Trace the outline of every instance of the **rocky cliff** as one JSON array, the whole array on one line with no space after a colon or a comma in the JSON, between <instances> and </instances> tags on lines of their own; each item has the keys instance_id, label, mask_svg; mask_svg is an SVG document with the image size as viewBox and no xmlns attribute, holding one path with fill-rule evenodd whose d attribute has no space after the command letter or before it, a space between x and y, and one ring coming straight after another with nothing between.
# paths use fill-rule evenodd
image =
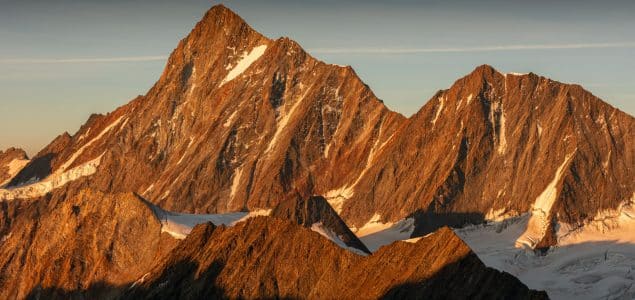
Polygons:
<instances>
[{"instance_id":1,"label":"rocky cliff","mask_svg":"<svg viewBox=\"0 0 635 300\"><path fill-rule=\"evenodd\" d=\"M278 218L290 220L298 224L322 233L322 234L335 240L341 240L345 245L362 251L367 254L371 252L368 249L357 237L322 196L312 196L307 198L303 197L293 198L282 202L273 209L270 216Z\"/></svg>"},{"instance_id":2,"label":"rocky cliff","mask_svg":"<svg viewBox=\"0 0 635 300\"><path fill-rule=\"evenodd\" d=\"M5 226L0 244L0 299L19 299L30 298L41 299L96 298L105 299L117 296L121 291L115 287L130 283L144 274L159 259L173 248L178 241L161 231L161 224L144 200L133 194L105 194L89 190L83 190L76 194L50 194L40 199L28 202L18 201L3 203L3 219Z\"/></svg>"},{"instance_id":3,"label":"rocky cliff","mask_svg":"<svg viewBox=\"0 0 635 300\"><path fill-rule=\"evenodd\" d=\"M401 242L382 248L375 254L365 257L354 254L330 243L318 234L286 220L264 217L256 217L233 227L217 227L209 223L197 226L192 233L147 275L140 279L124 298L129 299L198 299L240 298L247 299L265 298L340 299L411 299L547 299L546 294L529 290L513 276L485 267L471 250L450 230L445 228L436 233L412 243Z\"/></svg>"},{"instance_id":4,"label":"rocky cliff","mask_svg":"<svg viewBox=\"0 0 635 300\"><path fill-rule=\"evenodd\" d=\"M1 187L9 183L14 176L18 174L21 169L29 162L28 156L24 150L17 148L10 148L4 151L0 151L0 187Z\"/></svg>"},{"instance_id":5,"label":"rocky cliff","mask_svg":"<svg viewBox=\"0 0 635 300\"><path fill-rule=\"evenodd\" d=\"M71 195L87 187L107 193L134 192L166 209L179 212L212 213L273 208L281 202L301 196L323 195L348 224L358 228L371 221L392 222L411 216L417 220L414 235L423 235L445 225L454 226L532 214L526 232L518 239L519 246L539 248L555 244L554 230L560 222L576 227L604 210L615 209L634 196L635 168L635 119L607 104L577 85L565 84L532 74L504 74L485 64L433 97L410 119L388 110L351 68L323 63L310 56L296 43L287 38L270 39L253 30L244 20L223 6L214 6L180 43L169 58L163 74L148 93L106 115L93 115L75 135L62 134L32 159L9 183L9 189L0 189L0 200L36 198L62 186Z\"/></svg>"}]
</instances>

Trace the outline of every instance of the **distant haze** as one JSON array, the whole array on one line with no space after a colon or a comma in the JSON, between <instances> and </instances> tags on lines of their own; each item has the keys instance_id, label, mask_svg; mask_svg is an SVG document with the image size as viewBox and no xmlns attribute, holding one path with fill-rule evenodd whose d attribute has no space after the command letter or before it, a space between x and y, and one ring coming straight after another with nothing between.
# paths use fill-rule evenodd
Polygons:
<instances>
[{"instance_id":1,"label":"distant haze","mask_svg":"<svg viewBox=\"0 0 635 300\"><path fill-rule=\"evenodd\" d=\"M456 1L330 1L228 1L224 4L239 14L258 31L272 38L287 36L295 40L316 57L327 62L352 66L360 76L390 108L408 116L417 111L437 90L446 88L480 64L490 64L502 72L532 72L560 81L580 84L607 102L632 115L635 109L635 1L529 1L522 3L501 0L469 1ZM12 146L22 147L33 155L57 135L66 131L73 134L91 113L105 113L146 92L161 74L167 56L214 2L194 0L188 1L70 1L0 1L0 150Z\"/></svg>"}]
</instances>

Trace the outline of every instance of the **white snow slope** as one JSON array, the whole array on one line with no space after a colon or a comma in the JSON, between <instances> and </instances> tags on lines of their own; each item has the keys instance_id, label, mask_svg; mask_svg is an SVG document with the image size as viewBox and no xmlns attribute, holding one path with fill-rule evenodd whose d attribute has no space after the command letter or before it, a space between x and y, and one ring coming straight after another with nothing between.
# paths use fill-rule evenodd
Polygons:
<instances>
[{"instance_id":1,"label":"white snow slope","mask_svg":"<svg viewBox=\"0 0 635 300\"><path fill-rule=\"evenodd\" d=\"M101 161L103 154L92 160L64 172L57 172L50 175L46 178L40 181L38 178L34 178L25 184L21 186L4 189L5 188L0 188L0 201L19 199L33 198L42 196L54 189L61 187L72 181L76 180L82 177L91 175L95 173Z\"/></svg>"},{"instance_id":2,"label":"white snow slope","mask_svg":"<svg viewBox=\"0 0 635 300\"><path fill-rule=\"evenodd\" d=\"M380 222L380 216L376 214L370 221L359 229L350 228L367 247L372 253L382 246L390 244L395 241L405 240L409 239L414 229L414 219L404 219L394 223L384 223Z\"/></svg>"},{"instance_id":3,"label":"white snow slope","mask_svg":"<svg viewBox=\"0 0 635 300\"><path fill-rule=\"evenodd\" d=\"M352 247L347 246L338 235L328 228L324 226L321 222L318 222L311 225L311 230L316 232L328 239L340 247L355 253L359 255L366 256L367 254L359 249Z\"/></svg>"},{"instance_id":4,"label":"white snow slope","mask_svg":"<svg viewBox=\"0 0 635 300\"><path fill-rule=\"evenodd\" d=\"M600 213L582 226L573 226L569 224L558 224L558 246L554 247L544 254L536 253L523 245L518 245L517 240L526 233L530 223L531 213L498 221L491 221L486 224L466 227L454 230L473 250L487 266L510 273L518 278L531 289L546 291L551 299L572 299L579 300L602 299L635 299L635 193L631 201L627 201L617 210ZM419 238L409 239L414 228L413 219L405 219L395 223L380 223L380 216L376 216L360 229L351 228L373 253L382 246L398 240L416 242Z\"/></svg>"},{"instance_id":5,"label":"white snow slope","mask_svg":"<svg viewBox=\"0 0 635 300\"><path fill-rule=\"evenodd\" d=\"M513 274L532 289L545 290L552 299L635 299L635 209L628 204L616 212L599 214L594 220L579 229L567 224L561 224L558 233L558 246L551 249L544 255L537 254L532 251L518 248L515 241L526 230L529 219L528 214L516 218L484 225L478 225L455 230L460 237L472 248L486 265Z\"/></svg>"},{"instance_id":6,"label":"white snow slope","mask_svg":"<svg viewBox=\"0 0 635 300\"><path fill-rule=\"evenodd\" d=\"M177 213L164 210L157 206L149 204L161 222L162 226L162 232L165 232L177 239L184 239L196 225L208 222L211 222L215 225L222 225L231 226L255 216L268 216L271 210L257 210L250 212L237 212L221 214L197 214Z\"/></svg>"},{"instance_id":7,"label":"white snow slope","mask_svg":"<svg viewBox=\"0 0 635 300\"><path fill-rule=\"evenodd\" d=\"M8 184L18 172L22 170L30 161L31 160L25 159L26 160L20 159L15 159L5 166L9 168L8 173L9 178L0 184L0 186L4 186Z\"/></svg>"},{"instance_id":8,"label":"white snow slope","mask_svg":"<svg viewBox=\"0 0 635 300\"><path fill-rule=\"evenodd\" d=\"M260 58L267 48L267 45L259 45L261 46L254 47L249 53L245 52L239 62L230 70L225 79L221 82L219 86L221 86L237 77L238 76L248 69L251 64Z\"/></svg>"}]
</instances>

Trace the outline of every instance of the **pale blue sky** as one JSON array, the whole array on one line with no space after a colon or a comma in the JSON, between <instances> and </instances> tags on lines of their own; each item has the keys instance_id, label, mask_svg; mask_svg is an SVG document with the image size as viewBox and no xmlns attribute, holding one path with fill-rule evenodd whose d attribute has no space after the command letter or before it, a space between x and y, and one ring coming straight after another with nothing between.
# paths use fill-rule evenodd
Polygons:
<instances>
[{"instance_id":1,"label":"pale blue sky","mask_svg":"<svg viewBox=\"0 0 635 300\"><path fill-rule=\"evenodd\" d=\"M257 30L270 37L289 36L318 58L328 62L353 66L359 75L390 108L409 116L424 104L436 90L443 89L479 65L487 63L504 72L534 72L560 81L578 83L606 101L631 115L635 112L635 1L506 1L500 0L466 1L354 1L237 1L224 2ZM180 1L91 1L85 0L31 1L0 1L0 149L18 145L33 154L64 130L73 134L92 112L105 113L147 91L160 75L166 57L214 2L200 0Z\"/></svg>"}]
</instances>

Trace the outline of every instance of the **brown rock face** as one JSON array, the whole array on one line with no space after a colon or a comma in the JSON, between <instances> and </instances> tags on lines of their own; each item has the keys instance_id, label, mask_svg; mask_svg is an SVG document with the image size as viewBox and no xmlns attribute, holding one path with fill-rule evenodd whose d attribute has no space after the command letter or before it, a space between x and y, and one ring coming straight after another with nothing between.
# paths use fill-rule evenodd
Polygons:
<instances>
[{"instance_id":1,"label":"brown rock face","mask_svg":"<svg viewBox=\"0 0 635 300\"><path fill-rule=\"evenodd\" d=\"M356 236L322 196L312 196L307 198L303 197L298 197L284 201L277 205L272 211L270 216L277 218L286 219L308 228L318 224L324 228L328 229L344 242L347 246L355 248L367 253L371 253L368 249Z\"/></svg>"},{"instance_id":2,"label":"brown rock face","mask_svg":"<svg viewBox=\"0 0 635 300\"><path fill-rule=\"evenodd\" d=\"M412 212L420 218L418 232L424 234L444 225L460 225L465 223L482 221L486 216L518 215L533 210L541 210L548 216L544 219L572 223L581 222L602 210L616 207L633 196L635 177L635 119L603 102L579 86L560 83L532 74L502 74L488 66L481 66L472 73L456 82L449 90L440 91L396 133L355 187L353 196L344 204L342 214L344 219L355 225L363 224L377 212L386 220L396 220ZM552 198L544 192L552 188Z\"/></svg>"},{"instance_id":3,"label":"brown rock face","mask_svg":"<svg viewBox=\"0 0 635 300\"><path fill-rule=\"evenodd\" d=\"M72 137L66 134L57 138L10 182L16 186L31 179L60 173L101 157L96 173L81 178L68 191L70 195L86 187L108 192L135 192L172 211L207 213L274 208L279 202L301 195L323 195L348 224L359 227L377 215L384 221L395 221L411 215L418 219L415 234L421 235L446 225L455 226L530 212L543 217L531 224L546 229L532 236L541 247L552 244L554 239L546 236L557 222L579 224L605 209L616 208L635 194L635 119L605 103L577 85L565 84L532 74L503 74L488 66L481 66L449 88L439 92L416 114L407 119L387 109L349 67L340 67L315 60L294 42L286 38L271 40L254 31L238 16L221 5L212 8L173 52L160 79L146 95L140 96L106 116L95 115Z\"/></svg>"},{"instance_id":4,"label":"brown rock face","mask_svg":"<svg viewBox=\"0 0 635 300\"><path fill-rule=\"evenodd\" d=\"M21 149L15 148L10 148L4 151L0 151L0 186L4 185L10 181L24 166L28 161L28 157L25 151Z\"/></svg>"},{"instance_id":5,"label":"brown rock face","mask_svg":"<svg viewBox=\"0 0 635 300\"><path fill-rule=\"evenodd\" d=\"M376 253L367 257L359 256L334 245L316 233L285 220L263 217L257 217L234 227L216 227L210 223L197 226L183 242L125 295L125 299L213 299L224 298L239 299L274 298L341 299L416 298L423 299L547 299L546 293L532 291L510 275L485 267L476 256L452 231L446 228L415 243L400 242L381 249Z\"/></svg>"},{"instance_id":6,"label":"brown rock face","mask_svg":"<svg viewBox=\"0 0 635 300\"><path fill-rule=\"evenodd\" d=\"M386 140L404 119L401 115L388 111L350 67L341 67L320 62L310 56L296 43L286 38L271 40L254 31L239 17L224 7L214 6L179 45L169 59L164 73L147 95L141 96L107 116L92 117L70 141L49 165L53 172L72 168L103 155L98 172L86 180L90 187L109 192L134 191L167 209L194 212L222 212L272 207L296 189L307 195L316 187L325 190L352 180L361 170L359 163L373 151L373 146Z\"/></svg>"},{"instance_id":7,"label":"brown rock face","mask_svg":"<svg viewBox=\"0 0 635 300\"><path fill-rule=\"evenodd\" d=\"M3 210L7 216L7 206L19 206L19 212L12 221L8 230L4 230L0 248L0 299L13 299L33 298L37 299L100 298L113 298L121 292L118 286L131 282L144 274L154 263L176 245L176 241L161 232L161 224L143 200L132 194L118 194L108 195L88 190L84 190L74 195L52 194L36 201L4 203Z\"/></svg>"},{"instance_id":8,"label":"brown rock face","mask_svg":"<svg viewBox=\"0 0 635 300\"><path fill-rule=\"evenodd\" d=\"M11 181L8 185L11 186L18 186L33 181L43 179L50 175L57 166L61 164L59 156L71 143L71 137L67 132L57 137L47 146L36 155Z\"/></svg>"}]
</instances>

